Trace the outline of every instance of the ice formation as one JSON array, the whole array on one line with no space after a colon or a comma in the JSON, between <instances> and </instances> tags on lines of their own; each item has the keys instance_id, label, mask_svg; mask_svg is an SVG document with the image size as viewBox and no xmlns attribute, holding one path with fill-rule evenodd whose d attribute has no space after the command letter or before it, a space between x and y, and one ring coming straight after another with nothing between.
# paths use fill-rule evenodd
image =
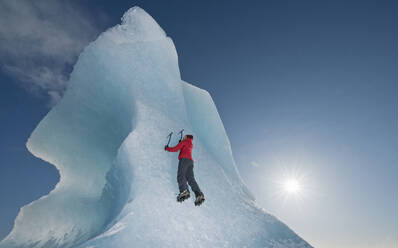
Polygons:
<instances>
[{"instance_id":1,"label":"ice formation","mask_svg":"<svg viewBox=\"0 0 398 248\"><path fill-rule=\"evenodd\" d=\"M74 67L66 94L39 124L27 142L28 149L36 156L56 166L61 176L60 181L51 193L23 207L16 219L13 230L0 244L0 248L45 248L68 247L91 248L177 247L312 247L284 224L271 215L258 208L240 178L233 159L229 141L216 108L209 93L181 80L176 50L172 41L150 15L137 6L127 11L122 19L122 23L103 33L83 51ZM175 197L178 190L176 180L177 154L163 151L167 134L172 130L177 131L184 129L195 136L194 143L195 175L207 199L203 206L195 207L191 199L181 204L176 202ZM175 136L171 143L176 144L177 140Z\"/></svg>"}]
</instances>

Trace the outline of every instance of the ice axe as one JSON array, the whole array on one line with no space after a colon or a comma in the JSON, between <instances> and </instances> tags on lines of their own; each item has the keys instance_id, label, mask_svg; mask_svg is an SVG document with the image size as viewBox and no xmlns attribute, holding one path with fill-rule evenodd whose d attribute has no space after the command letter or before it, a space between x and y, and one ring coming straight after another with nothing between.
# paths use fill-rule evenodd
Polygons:
<instances>
[{"instance_id":1,"label":"ice axe","mask_svg":"<svg viewBox=\"0 0 398 248\"><path fill-rule=\"evenodd\" d=\"M180 134L180 138L179 142L181 142L181 139L182 141L184 129L183 129L177 134Z\"/></svg>"},{"instance_id":2,"label":"ice axe","mask_svg":"<svg viewBox=\"0 0 398 248\"><path fill-rule=\"evenodd\" d=\"M170 146L169 145L171 139L171 135L172 137L173 132L169 133L170 134L166 137L170 138L168 140L168 142L166 146Z\"/></svg>"}]
</instances>

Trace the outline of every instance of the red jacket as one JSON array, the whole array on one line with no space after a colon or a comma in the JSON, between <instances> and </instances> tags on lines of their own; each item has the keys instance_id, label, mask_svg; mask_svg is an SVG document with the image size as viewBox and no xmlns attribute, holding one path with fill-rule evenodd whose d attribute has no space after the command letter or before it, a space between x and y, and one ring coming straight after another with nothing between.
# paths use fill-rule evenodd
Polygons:
<instances>
[{"instance_id":1,"label":"red jacket","mask_svg":"<svg viewBox=\"0 0 398 248\"><path fill-rule=\"evenodd\" d=\"M192 150L193 146L192 139L187 138L178 143L175 147L166 147L166 150L170 152L177 152L175 151L181 150L179 154L178 159L185 158L193 160L192 157Z\"/></svg>"}]
</instances>

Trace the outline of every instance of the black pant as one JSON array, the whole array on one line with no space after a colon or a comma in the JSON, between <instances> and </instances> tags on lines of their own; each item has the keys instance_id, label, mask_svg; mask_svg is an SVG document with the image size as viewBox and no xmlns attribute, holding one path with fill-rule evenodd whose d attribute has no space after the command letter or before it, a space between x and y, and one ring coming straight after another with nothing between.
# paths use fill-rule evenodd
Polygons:
<instances>
[{"instance_id":1,"label":"black pant","mask_svg":"<svg viewBox=\"0 0 398 248\"><path fill-rule=\"evenodd\" d=\"M201 195L202 193L194 177L193 166L193 161L190 159L185 158L181 158L178 165L178 171L177 180L179 187L180 192L184 192L183 191L188 189L187 183L187 181L191 188L194 192L196 196Z\"/></svg>"}]
</instances>

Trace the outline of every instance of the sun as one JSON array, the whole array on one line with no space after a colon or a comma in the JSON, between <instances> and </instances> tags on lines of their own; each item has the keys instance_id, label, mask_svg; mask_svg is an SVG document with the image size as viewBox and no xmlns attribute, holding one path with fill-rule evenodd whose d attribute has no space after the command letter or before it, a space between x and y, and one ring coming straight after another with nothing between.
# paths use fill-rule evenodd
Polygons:
<instances>
[{"instance_id":1,"label":"sun","mask_svg":"<svg viewBox=\"0 0 398 248\"><path fill-rule=\"evenodd\" d=\"M297 179L292 178L285 180L283 187L286 193L287 192L289 194L296 194L300 192L301 188L301 186Z\"/></svg>"},{"instance_id":2,"label":"sun","mask_svg":"<svg viewBox=\"0 0 398 248\"><path fill-rule=\"evenodd\" d=\"M316 176L313 171L306 169L304 165L295 161L277 161L277 168L270 176L270 178L267 182L267 192L272 200L275 200L276 203L280 203L282 207L286 207L293 211L300 211L312 201L314 200L314 197L319 197L319 184L315 183Z\"/></svg>"},{"instance_id":3,"label":"sun","mask_svg":"<svg viewBox=\"0 0 398 248\"><path fill-rule=\"evenodd\" d=\"M279 178L274 181L276 186L274 194L282 198L284 202L290 200L294 200L298 202L302 201L309 196L308 174L301 170L297 167L283 167L283 169L276 178Z\"/></svg>"}]
</instances>

